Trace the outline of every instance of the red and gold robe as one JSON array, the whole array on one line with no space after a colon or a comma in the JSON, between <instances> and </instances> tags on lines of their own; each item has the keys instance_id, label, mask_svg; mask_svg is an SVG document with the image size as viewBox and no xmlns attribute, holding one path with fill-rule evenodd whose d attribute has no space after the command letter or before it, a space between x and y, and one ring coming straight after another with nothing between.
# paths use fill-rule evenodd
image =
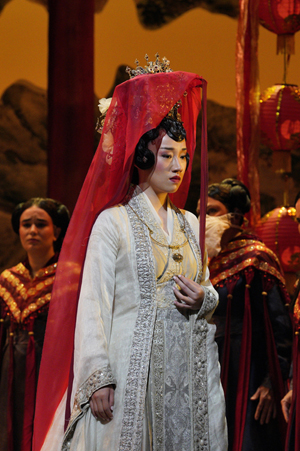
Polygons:
<instances>
[{"instance_id":1,"label":"red and gold robe","mask_svg":"<svg viewBox=\"0 0 300 451\"><path fill-rule=\"evenodd\" d=\"M0 275L0 338L1 342L0 353L1 370L0 375L0 435L1 451L31 451L32 433L36 386L42 351L48 311L57 263L57 256L54 256L48 263L46 267L39 270L32 279L28 262L20 263L14 267L6 270Z\"/></svg>"},{"instance_id":2,"label":"red and gold robe","mask_svg":"<svg viewBox=\"0 0 300 451\"><path fill-rule=\"evenodd\" d=\"M217 327L216 338L218 345L221 364L221 377L226 399L227 418L229 435L229 450L234 451L264 451L269 443L273 450L284 450L285 423L281 414L280 401L285 393L284 379L288 379L291 349L292 329L287 307L289 299L279 262L273 252L269 249L252 234L243 233L235 237L210 263L211 282L219 294L219 303L213 317ZM272 388L276 399L277 409L277 418L262 426L254 418L257 402L249 400L261 385Z\"/></svg>"}]
</instances>

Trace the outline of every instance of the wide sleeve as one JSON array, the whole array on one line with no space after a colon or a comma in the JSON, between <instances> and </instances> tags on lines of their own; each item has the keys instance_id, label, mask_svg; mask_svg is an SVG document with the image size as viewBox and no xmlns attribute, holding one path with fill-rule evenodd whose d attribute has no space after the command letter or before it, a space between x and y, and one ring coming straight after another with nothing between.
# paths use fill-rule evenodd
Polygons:
<instances>
[{"instance_id":1,"label":"wide sleeve","mask_svg":"<svg viewBox=\"0 0 300 451\"><path fill-rule=\"evenodd\" d=\"M208 320L210 320L218 304L218 294L212 285L209 278L208 259L207 252L205 249L205 254L203 260L202 273L200 283L205 293L204 299L200 310L197 316L200 318L204 317ZM185 212L185 216L189 223L193 231L199 244L199 222L195 215L189 212Z\"/></svg>"},{"instance_id":2,"label":"wide sleeve","mask_svg":"<svg viewBox=\"0 0 300 451\"><path fill-rule=\"evenodd\" d=\"M95 391L104 386L117 383L111 369L108 352L110 338L114 300L116 262L119 246L119 229L118 222L110 209L100 214L93 228L89 241L84 267L78 307L75 335L74 366L74 386L73 390L75 397L74 406L81 408Z\"/></svg>"}]
</instances>

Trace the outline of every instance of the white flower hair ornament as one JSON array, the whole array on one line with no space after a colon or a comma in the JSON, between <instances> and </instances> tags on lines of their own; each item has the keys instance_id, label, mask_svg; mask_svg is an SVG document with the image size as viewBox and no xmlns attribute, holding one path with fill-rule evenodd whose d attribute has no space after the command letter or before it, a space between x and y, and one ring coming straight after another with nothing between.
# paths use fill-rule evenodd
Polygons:
<instances>
[{"instance_id":1,"label":"white flower hair ornament","mask_svg":"<svg viewBox=\"0 0 300 451\"><path fill-rule=\"evenodd\" d=\"M98 105L100 113L100 117L97 118L96 128L97 132L101 134L102 132L106 116L108 110L112 100L112 98L101 98Z\"/></svg>"}]
</instances>

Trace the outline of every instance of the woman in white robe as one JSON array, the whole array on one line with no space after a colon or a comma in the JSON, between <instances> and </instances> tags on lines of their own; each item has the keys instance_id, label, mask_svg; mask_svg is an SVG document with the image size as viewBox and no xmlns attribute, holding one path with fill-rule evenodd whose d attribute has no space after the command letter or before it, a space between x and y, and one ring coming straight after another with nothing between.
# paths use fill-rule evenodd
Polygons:
<instances>
[{"instance_id":1,"label":"woman in white robe","mask_svg":"<svg viewBox=\"0 0 300 451\"><path fill-rule=\"evenodd\" d=\"M194 215L176 208L171 202L168 195L177 192L183 180L187 165L187 147L185 136L175 137L163 121L156 124L157 135L146 142L147 153L141 156L142 161L149 159L149 150L153 157L153 163L145 169L135 158L139 179L138 187L131 189L123 203L105 210L97 217L90 235L85 260L76 320L72 392L70 404L72 408L70 420L62 441L62 449L76 451L210 451L224 451L228 448L223 395L220 380L217 347L214 341L215 326L208 322L218 301L216 293L211 284L205 258L202 264L199 243L199 223ZM52 425L44 443L43 450L57 449L64 414L58 409ZM176 117L178 104L170 121L182 127L181 121Z\"/></svg>"}]
</instances>

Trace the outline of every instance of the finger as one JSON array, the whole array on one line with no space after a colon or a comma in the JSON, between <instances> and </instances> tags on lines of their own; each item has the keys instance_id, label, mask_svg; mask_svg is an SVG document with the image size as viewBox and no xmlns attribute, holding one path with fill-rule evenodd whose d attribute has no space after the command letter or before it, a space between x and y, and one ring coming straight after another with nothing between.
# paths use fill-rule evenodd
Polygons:
<instances>
[{"instance_id":1,"label":"finger","mask_svg":"<svg viewBox=\"0 0 300 451\"><path fill-rule=\"evenodd\" d=\"M255 420L259 420L259 418L260 418L263 407L263 403L262 398L260 398L255 412Z\"/></svg>"},{"instance_id":2,"label":"finger","mask_svg":"<svg viewBox=\"0 0 300 451\"><path fill-rule=\"evenodd\" d=\"M282 410L283 414L284 417L286 422L288 422L289 418L289 404L283 399L281 402L282 406Z\"/></svg>"},{"instance_id":3,"label":"finger","mask_svg":"<svg viewBox=\"0 0 300 451\"><path fill-rule=\"evenodd\" d=\"M183 297L184 298L179 298L179 295L177 300L176 298L174 301L174 305L179 309L184 310L191 310L195 309L194 304L195 306L195 302L189 298ZM176 293L174 293L176 297Z\"/></svg>"},{"instance_id":4,"label":"finger","mask_svg":"<svg viewBox=\"0 0 300 451\"><path fill-rule=\"evenodd\" d=\"M263 418L265 423L268 424L271 418L273 410L272 403L267 410L266 408L266 414L264 418ZM262 422L261 424L263 424Z\"/></svg>"},{"instance_id":5,"label":"finger","mask_svg":"<svg viewBox=\"0 0 300 451\"><path fill-rule=\"evenodd\" d=\"M102 412L102 408L100 405L99 399L97 402L93 399L90 400L90 405L91 411L93 415L96 419L98 419L102 421L106 421L106 417L104 416Z\"/></svg>"},{"instance_id":6,"label":"finger","mask_svg":"<svg viewBox=\"0 0 300 451\"><path fill-rule=\"evenodd\" d=\"M106 420L111 420L113 418L113 414L111 410L111 407L108 399L104 399L102 404L103 410L103 414Z\"/></svg>"},{"instance_id":7,"label":"finger","mask_svg":"<svg viewBox=\"0 0 300 451\"><path fill-rule=\"evenodd\" d=\"M188 305L190 305L194 302L193 299L192 299L181 292L175 287L173 287L173 290L176 297L179 302L182 302Z\"/></svg>"},{"instance_id":8,"label":"finger","mask_svg":"<svg viewBox=\"0 0 300 451\"><path fill-rule=\"evenodd\" d=\"M186 310L191 310L191 307L186 304L179 301L180 300L175 299L174 301L174 305L181 311L184 312Z\"/></svg>"},{"instance_id":9,"label":"finger","mask_svg":"<svg viewBox=\"0 0 300 451\"><path fill-rule=\"evenodd\" d=\"M258 399L259 395L258 389L252 396L250 399L250 400L254 400Z\"/></svg>"},{"instance_id":10,"label":"finger","mask_svg":"<svg viewBox=\"0 0 300 451\"><path fill-rule=\"evenodd\" d=\"M110 388L110 394L109 399L110 409L113 410L114 404L114 389Z\"/></svg>"},{"instance_id":11,"label":"finger","mask_svg":"<svg viewBox=\"0 0 300 451\"><path fill-rule=\"evenodd\" d=\"M101 389L93 394L91 399L92 401L92 406L93 408L92 413L93 413L95 417L104 422L110 421L112 418L112 413L110 408L109 401L110 389L105 387L105 388Z\"/></svg>"},{"instance_id":12,"label":"finger","mask_svg":"<svg viewBox=\"0 0 300 451\"><path fill-rule=\"evenodd\" d=\"M269 407L267 403L264 403L264 404L261 410L260 417L260 424L263 425L266 421L269 411Z\"/></svg>"},{"instance_id":13,"label":"finger","mask_svg":"<svg viewBox=\"0 0 300 451\"><path fill-rule=\"evenodd\" d=\"M173 278L176 283L185 294L192 297L196 295L196 291L190 288L187 284L183 279L184 276L174 276ZM184 278L187 280L189 279Z\"/></svg>"},{"instance_id":14,"label":"finger","mask_svg":"<svg viewBox=\"0 0 300 451\"><path fill-rule=\"evenodd\" d=\"M189 289L193 292L197 293L199 289L199 284L196 282L188 278L181 274L176 275L178 276L173 276L176 277Z\"/></svg>"},{"instance_id":15,"label":"finger","mask_svg":"<svg viewBox=\"0 0 300 451\"><path fill-rule=\"evenodd\" d=\"M100 396L98 407L99 405L99 413L102 419L109 421L113 418L113 415L111 410L110 399L110 390L108 389L101 393L101 398Z\"/></svg>"},{"instance_id":16,"label":"finger","mask_svg":"<svg viewBox=\"0 0 300 451\"><path fill-rule=\"evenodd\" d=\"M96 417L94 403L92 397L89 402L92 414Z\"/></svg>"}]
</instances>

